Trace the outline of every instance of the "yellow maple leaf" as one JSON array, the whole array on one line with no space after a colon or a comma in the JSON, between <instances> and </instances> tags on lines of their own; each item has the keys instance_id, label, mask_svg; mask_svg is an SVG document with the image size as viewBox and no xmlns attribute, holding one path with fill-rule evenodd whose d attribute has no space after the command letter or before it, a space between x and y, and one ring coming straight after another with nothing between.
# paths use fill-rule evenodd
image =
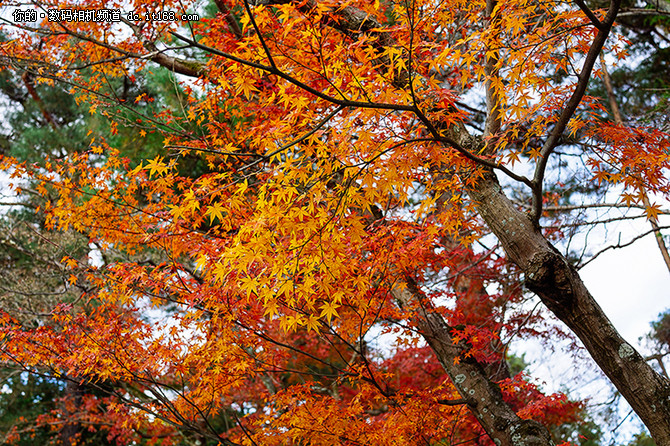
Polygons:
<instances>
[{"instance_id":1,"label":"yellow maple leaf","mask_svg":"<svg viewBox=\"0 0 670 446\"><path fill-rule=\"evenodd\" d=\"M64 263L67 268L70 269L74 268L76 267L78 263L77 260L67 256L66 256L61 259L61 263Z\"/></svg>"},{"instance_id":2,"label":"yellow maple leaf","mask_svg":"<svg viewBox=\"0 0 670 446\"><path fill-rule=\"evenodd\" d=\"M151 177L155 174L162 175L169 167L163 162L161 157L157 155L154 159L149 161L144 167L145 170L149 170Z\"/></svg>"},{"instance_id":3,"label":"yellow maple leaf","mask_svg":"<svg viewBox=\"0 0 670 446\"><path fill-rule=\"evenodd\" d=\"M319 331L319 324L318 319L315 314L314 316L313 314L308 317L308 318L305 323L305 325L308 331L314 330L314 331L318 333Z\"/></svg>"},{"instance_id":4,"label":"yellow maple leaf","mask_svg":"<svg viewBox=\"0 0 670 446\"><path fill-rule=\"evenodd\" d=\"M648 219L651 220L653 219L656 220L660 211L660 206L657 204L651 204L651 205L645 208L645 215L646 213Z\"/></svg>"},{"instance_id":5,"label":"yellow maple leaf","mask_svg":"<svg viewBox=\"0 0 670 446\"><path fill-rule=\"evenodd\" d=\"M336 309L340 306L332 302L326 302L321 306L321 310L320 318L325 316L329 324L330 324L333 317L340 317Z\"/></svg>"},{"instance_id":6,"label":"yellow maple leaf","mask_svg":"<svg viewBox=\"0 0 670 446\"><path fill-rule=\"evenodd\" d=\"M209 206L206 211L205 215L208 215L210 218L210 224L213 223L213 222L215 218L222 222L224 218L223 211L226 209L220 204L222 203L216 203L212 206Z\"/></svg>"}]
</instances>

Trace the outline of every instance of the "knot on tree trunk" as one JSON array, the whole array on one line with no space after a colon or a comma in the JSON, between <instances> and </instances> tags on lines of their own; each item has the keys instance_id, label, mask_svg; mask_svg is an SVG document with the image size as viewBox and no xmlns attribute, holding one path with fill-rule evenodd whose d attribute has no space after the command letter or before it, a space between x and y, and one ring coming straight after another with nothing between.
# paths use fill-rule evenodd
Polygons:
<instances>
[{"instance_id":1,"label":"knot on tree trunk","mask_svg":"<svg viewBox=\"0 0 670 446\"><path fill-rule=\"evenodd\" d=\"M532 420L522 420L521 422L510 427L511 439L512 446L553 446L554 444L548 431L543 425L536 421Z\"/></svg>"},{"instance_id":2,"label":"knot on tree trunk","mask_svg":"<svg viewBox=\"0 0 670 446\"><path fill-rule=\"evenodd\" d=\"M525 271L525 283L527 288L540 296L545 304L554 312L560 314L564 314L574 302L573 271L572 267L564 260L560 254L550 251L544 251L534 255L530 261Z\"/></svg>"},{"instance_id":3,"label":"knot on tree trunk","mask_svg":"<svg viewBox=\"0 0 670 446\"><path fill-rule=\"evenodd\" d=\"M520 419L515 414L514 419L499 419L494 428L498 431L497 435L492 436L494 443L498 446L553 446L555 445L547 428L537 421Z\"/></svg>"}]
</instances>

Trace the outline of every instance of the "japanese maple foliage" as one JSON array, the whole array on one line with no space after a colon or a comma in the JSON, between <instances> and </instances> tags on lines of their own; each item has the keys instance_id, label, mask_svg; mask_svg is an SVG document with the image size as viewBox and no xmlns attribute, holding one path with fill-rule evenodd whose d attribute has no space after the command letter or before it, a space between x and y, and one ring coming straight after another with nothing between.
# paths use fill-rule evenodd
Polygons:
<instances>
[{"instance_id":1,"label":"japanese maple foliage","mask_svg":"<svg viewBox=\"0 0 670 446\"><path fill-rule=\"evenodd\" d=\"M546 395L522 376L510 376L504 355L511 336L532 333L538 317L524 308L523 280L580 338L617 386L630 376L625 360L652 376L633 349L608 332L609 346L621 356L613 364L599 357L599 344L574 326L580 311L592 301L571 265L553 249L541 231L544 203L557 195L542 188L558 144L581 159L587 181L620 185L624 204L641 204L640 189L667 195L668 134L638 126L634 129L607 123L601 101L584 95L595 57L603 47L619 6L614 1L607 13L557 2L499 1L398 2L272 1L243 2L216 0L217 12L206 17L196 2L36 2L38 10L131 9L143 19L112 22L57 21L1 25L10 39L1 45L8 69L28 72L41 82L64 85L94 112L113 122L119 110L135 110L114 92L110 79L148 74L156 64L176 72L185 92L179 105L140 95L135 101L160 101L154 114L135 112L139 138L158 133L164 138L164 154L133 163L97 134L71 157L49 159L42 168L2 158L2 166L20 183L28 182L49 200L42 210L45 231L79 230L100 248L101 266L67 256L60 259L70 286L81 290L78 299L55 306L37 327L26 326L14 315L2 312L2 358L29 371L67 379L106 391L61 405L45 423L67 416L107 432L119 443L179 444L187 439L226 444L523 444L550 444L549 427L576 420L582 406L561 395ZM519 204L508 201L492 171L525 189ZM661 445L669 428L651 414L639 413ZM462 102L469 92L486 94L484 111ZM183 172L184 161L195 157L207 163L204 172ZM175 21L144 20L148 13L175 11ZM513 172L518 161L535 168L533 179ZM372 341L378 332L396 334L389 347ZM190 24L177 19L189 11L203 16ZM623 56L622 46L613 38L606 51ZM657 381L657 389L670 392L667 381ZM645 213L657 216L658 206L648 206ZM490 231L501 241L490 247ZM560 230L546 235L560 241Z\"/></svg>"}]
</instances>

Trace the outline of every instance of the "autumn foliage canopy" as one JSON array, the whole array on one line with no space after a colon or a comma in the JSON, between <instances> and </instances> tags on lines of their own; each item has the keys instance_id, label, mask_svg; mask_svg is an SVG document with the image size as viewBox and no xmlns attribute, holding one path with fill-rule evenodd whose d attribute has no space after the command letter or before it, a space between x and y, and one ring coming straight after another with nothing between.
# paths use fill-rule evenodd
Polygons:
<instances>
[{"instance_id":1,"label":"autumn foliage canopy","mask_svg":"<svg viewBox=\"0 0 670 446\"><path fill-rule=\"evenodd\" d=\"M65 297L41 300L32 319L20 311L0 311L0 359L46 378L76 383L80 391L37 421L60 430L59 420L104 432L116 444L176 444L277 445L549 444L553 427L580 421L582 405L560 394L546 394L524 374L511 374L506 362L510 340L537 337L548 343L576 336L639 414L660 445L670 442L670 386L616 332L588 292L561 243L583 224L583 215L569 211L603 202L602 190L619 207L656 219L660 209L653 199L668 196L668 134L657 126L611 120L605 98L587 95L588 82L601 78L600 52L613 64L626 57L626 42L613 26L620 2L592 10L581 2L510 0L347 0L215 0L213 6L189 1L37 2L29 7L39 13L37 22L3 22L0 52L5 71L22 77L36 94L41 87L64 89L109 126L108 135L93 131L72 150L29 164L4 155L0 163L19 197L27 188L43 197L37 213L45 238L71 232L86 236L90 255L59 254ZM160 69L169 70L180 101L170 104L146 92L122 96L117 85L138 83ZM118 21L48 20L38 12L66 10L123 10ZM113 136L131 127L133 146L160 141L156 156L132 160L110 141ZM632 376L650 383L637 408ZM153 20L151 13L174 11L174 20ZM650 394L659 396L657 416L648 409ZM541 311L527 304L532 292L541 297ZM590 191L574 197L575 184L583 184ZM571 330L558 328L553 314ZM181 21L188 12L200 20ZM17 428L6 440L23 435ZM140 20L126 18L132 9Z\"/></svg>"}]
</instances>

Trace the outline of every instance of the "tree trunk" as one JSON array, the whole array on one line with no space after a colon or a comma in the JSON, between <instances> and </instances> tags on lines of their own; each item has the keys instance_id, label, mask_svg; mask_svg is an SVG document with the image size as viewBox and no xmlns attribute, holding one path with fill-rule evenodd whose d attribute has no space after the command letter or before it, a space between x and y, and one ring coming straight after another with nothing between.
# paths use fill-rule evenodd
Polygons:
<instances>
[{"instance_id":1,"label":"tree trunk","mask_svg":"<svg viewBox=\"0 0 670 446\"><path fill-rule=\"evenodd\" d=\"M510 260L520 267L525 274L527 287L538 295L544 304L577 335L596 362L629 403L644 423L659 446L670 446L670 382L655 371L634 348L621 337L583 283L578 273L569 263L546 239L528 217L517 209L504 194L494 174L487 170L481 180L468 189L468 193L475 202L481 215L500 241Z\"/></svg>"},{"instance_id":2,"label":"tree trunk","mask_svg":"<svg viewBox=\"0 0 670 446\"><path fill-rule=\"evenodd\" d=\"M548 431L543 425L533 420L522 420L504 400L499 386L489 378L483 366L471 357L455 361L467 347L461 343L453 343L452 330L441 315L432 311L422 292L410 281L402 288L393 289L394 298L402 305L415 305L419 303L417 312L413 322L433 351L470 411L497 446L553 446L554 444Z\"/></svg>"},{"instance_id":3,"label":"tree trunk","mask_svg":"<svg viewBox=\"0 0 670 446\"><path fill-rule=\"evenodd\" d=\"M61 429L58 436L58 446L72 446L78 443L81 427L80 423L76 420L77 416L76 412L78 407L81 403L82 388L78 383L71 379L67 379L64 391L64 401L62 405L63 415L65 423Z\"/></svg>"}]
</instances>

